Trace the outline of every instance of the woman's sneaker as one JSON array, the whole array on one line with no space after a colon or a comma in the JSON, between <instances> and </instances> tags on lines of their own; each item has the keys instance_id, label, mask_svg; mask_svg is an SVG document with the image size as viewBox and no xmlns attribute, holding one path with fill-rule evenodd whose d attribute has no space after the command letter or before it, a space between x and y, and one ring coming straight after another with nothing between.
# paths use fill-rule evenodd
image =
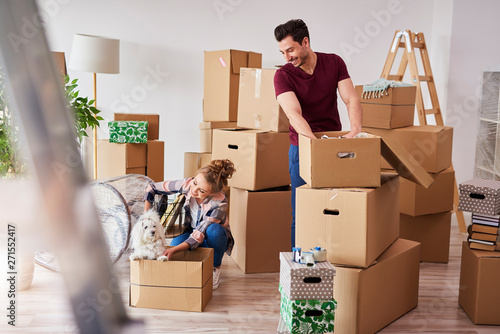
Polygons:
<instances>
[{"instance_id":1,"label":"woman's sneaker","mask_svg":"<svg viewBox=\"0 0 500 334\"><path fill-rule=\"evenodd\" d=\"M219 287L220 283L221 269L219 268L214 268L213 271L213 290L217 289Z\"/></svg>"}]
</instances>

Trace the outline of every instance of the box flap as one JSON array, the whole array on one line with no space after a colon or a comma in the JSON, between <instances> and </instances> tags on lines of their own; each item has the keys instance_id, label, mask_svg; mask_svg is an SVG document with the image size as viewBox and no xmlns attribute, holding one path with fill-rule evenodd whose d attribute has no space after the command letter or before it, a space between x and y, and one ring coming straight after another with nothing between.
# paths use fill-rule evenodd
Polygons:
<instances>
[{"instance_id":1,"label":"box flap","mask_svg":"<svg viewBox=\"0 0 500 334\"><path fill-rule=\"evenodd\" d=\"M248 52L248 66L246 67L253 68L261 68L262 66L262 53Z\"/></svg>"},{"instance_id":2,"label":"box flap","mask_svg":"<svg viewBox=\"0 0 500 334\"><path fill-rule=\"evenodd\" d=\"M248 52L235 50L231 50L231 69L233 74L239 74L242 67L248 67Z\"/></svg>"},{"instance_id":3,"label":"box flap","mask_svg":"<svg viewBox=\"0 0 500 334\"><path fill-rule=\"evenodd\" d=\"M382 138L381 150L381 154L392 167L397 171L399 175L424 187L427 188L435 181L410 154L406 149L395 140L387 138Z\"/></svg>"}]
</instances>

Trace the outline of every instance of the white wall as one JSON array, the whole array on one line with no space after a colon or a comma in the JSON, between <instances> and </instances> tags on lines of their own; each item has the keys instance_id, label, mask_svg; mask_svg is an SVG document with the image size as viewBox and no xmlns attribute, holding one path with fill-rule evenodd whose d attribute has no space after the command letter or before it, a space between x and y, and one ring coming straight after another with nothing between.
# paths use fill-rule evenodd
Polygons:
<instances>
[{"instance_id":1,"label":"white wall","mask_svg":"<svg viewBox=\"0 0 500 334\"><path fill-rule=\"evenodd\" d=\"M93 34L121 39L121 73L116 75L98 75L98 107L102 109L106 120L111 120L114 112L160 113L160 140L164 140L166 145L165 179L182 178L183 162L183 151L199 151L199 124L202 120L203 76L203 51L233 48L263 53L263 67L269 68L284 63L273 36L274 27L292 18L302 18L309 26L312 50L337 53L345 59L355 85L369 83L379 78L396 29L408 29L425 34L440 98L444 100L443 92L446 88L448 47L440 41L450 41L451 1L371 0L348 1L334 0L297 1L231 0L151 0L145 1L119 0L38 0L44 16L51 49L65 52L69 60L73 33ZM92 96L91 74L69 70L70 77L79 78L82 93ZM144 93L143 82L151 79L150 71L157 72L157 87ZM345 129L349 127L344 106L341 101L339 105ZM99 138L107 138L106 125L98 132Z\"/></svg>"}]
</instances>

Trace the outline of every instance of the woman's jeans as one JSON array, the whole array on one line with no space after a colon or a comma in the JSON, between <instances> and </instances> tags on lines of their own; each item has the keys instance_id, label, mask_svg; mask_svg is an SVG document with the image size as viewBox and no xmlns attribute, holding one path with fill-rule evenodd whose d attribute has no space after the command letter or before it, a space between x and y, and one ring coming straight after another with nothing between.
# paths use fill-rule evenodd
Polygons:
<instances>
[{"instance_id":1,"label":"woman's jeans","mask_svg":"<svg viewBox=\"0 0 500 334\"><path fill-rule=\"evenodd\" d=\"M222 225L214 223L209 225L206 231L204 241L200 245L200 247L206 247L214 249L214 268L219 267L221 264L224 253L227 249L227 236L226 231ZM193 232L192 228L188 228L182 235L176 237L171 241L170 246L176 246L180 244L189 238L190 234Z\"/></svg>"},{"instance_id":2,"label":"woman's jeans","mask_svg":"<svg viewBox=\"0 0 500 334\"><path fill-rule=\"evenodd\" d=\"M291 243L292 247L295 247L295 222L296 192L296 188L301 186L307 183L300 177L299 172L299 153L298 146L290 145L289 152L289 170L291 181L291 192L292 190L291 197L292 214L291 235Z\"/></svg>"}]
</instances>

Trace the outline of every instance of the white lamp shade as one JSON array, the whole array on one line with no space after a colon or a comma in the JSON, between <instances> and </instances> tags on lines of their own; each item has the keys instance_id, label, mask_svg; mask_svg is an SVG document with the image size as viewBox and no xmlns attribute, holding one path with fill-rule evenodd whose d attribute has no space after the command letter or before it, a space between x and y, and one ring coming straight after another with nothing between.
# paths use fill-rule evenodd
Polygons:
<instances>
[{"instance_id":1,"label":"white lamp shade","mask_svg":"<svg viewBox=\"0 0 500 334\"><path fill-rule=\"evenodd\" d=\"M75 34L73 40L70 62L69 63L69 68L82 71L96 73L119 73L119 40L96 36L79 34Z\"/></svg>"}]
</instances>

